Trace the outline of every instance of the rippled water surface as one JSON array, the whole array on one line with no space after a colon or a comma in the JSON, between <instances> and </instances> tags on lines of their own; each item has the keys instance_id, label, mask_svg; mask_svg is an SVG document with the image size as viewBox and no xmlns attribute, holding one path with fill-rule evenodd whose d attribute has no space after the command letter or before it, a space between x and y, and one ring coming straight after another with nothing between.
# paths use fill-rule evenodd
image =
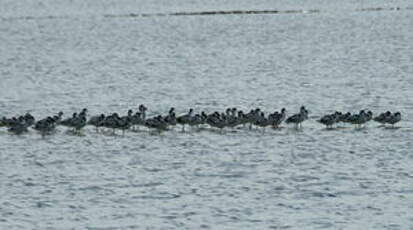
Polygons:
<instances>
[{"instance_id":1,"label":"rippled water surface","mask_svg":"<svg viewBox=\"0 0 413 230\"><path fill-rule=\"evenodd\" d=\"M259 107L268 112L286 107L291 115L302 105L306 105L312 117L300 131L284 125L283 129L266 131L241 129L221 133L208 129L194 130L182 133L179 128L159 135L144 131L113 135L97 133L90 126L79 135L72 135L60 126L57 133L43 139L33 131L22 136L10 135L3 127L0 132L0 228L5 229L413 229L413 123L410 116L413 112L413 5L408 1L295 1L197 1L52 1L2 0L0 6L0 117L30 112L39 118L62 110L67 116L87 106L91 114L117 112L123 113L143 103L149 107L149 114L166 113L170 106L175 106L179 113L185 113L189 107L210 112L236 106L244 110ZM387 110L402 111L403 119L396 129L385 129L372 122L362 131L349 128L327 131L313 120L321 115L336 110L356 112L362 109L370 109L377 113ZM133 14L213 11L218 10L278 10L298 10L286 14L163 16L137 17ZM318 13L306 13L305 9L319 9ZM381 10L359 10L380 6Z\"/></svg>"}]
</instances>

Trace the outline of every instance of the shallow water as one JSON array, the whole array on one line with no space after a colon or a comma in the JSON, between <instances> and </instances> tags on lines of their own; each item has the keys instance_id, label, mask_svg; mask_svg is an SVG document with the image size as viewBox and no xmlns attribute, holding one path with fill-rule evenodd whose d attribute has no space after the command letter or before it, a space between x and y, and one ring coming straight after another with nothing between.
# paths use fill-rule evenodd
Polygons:
<instances>
[{"instance_id":1,"label":"shallow water","mask_svg":"<svg viewBox=\"0 0 413 230\"><path fill-rule=\"evenodd\" d=\"M210 1L205 4L200 1L119 1L89 1L1 1L0 46L0 116L9 116L30 111L38 118L62 110L67 116L87 106L92 114L119 111L123 113L143 103L149 107L150 114L165 113L173 105L182 114L191 106L197 111L223 110L230 105L245 109L260 107L269 113L286 106L290 115L306 104L313 118L335 110L356 112L361 109L402 111L403 119L396 129L385 129L372 122L362 131L350 128L328 131L313 120L305 122L302 131L285 126L281 130L253 131L241 129L223 134L209 130L197 130L181 133L179 129L157 135L146 132L127 132L125 136L96 133L93 128L84 129L83 135L72 135L60 127L56 134L43 139L33 131L23 136L10 135L4 128L0 131L0 227L6 229L313 229L410 229L413 225L413 187L412 122L410 115L413 111L413 34L411 28L413 14L408 1L349 1L343 4L336 1L302 1L293 4L289 1L258 1L253 5L248 1ZM270 10L321 9L321 13L148 17L123 17L129 14L240 10ZM400 7L400 10L356 11L367 7ZM104 15L122 15L108 18Z\"/></svg>"}]
</instances>

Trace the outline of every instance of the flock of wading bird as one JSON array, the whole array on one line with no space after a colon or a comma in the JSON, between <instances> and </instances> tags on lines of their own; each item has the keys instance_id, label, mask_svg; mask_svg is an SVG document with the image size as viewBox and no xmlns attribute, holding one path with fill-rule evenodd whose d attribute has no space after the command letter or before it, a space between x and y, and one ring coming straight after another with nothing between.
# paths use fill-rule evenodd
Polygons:
<instances>
[{"instance_id":1,"label":"flock of wading bird","mask_svg":"<svg viewBox=\"0 0 413 230\"><path fill-rule=\"evenodd\" d=\"M158 115L147 119L146 112L148 108L141 104L135 114L131 109L123 117L116 113L108 115L103 114L94 116L87 118L87 108L78 113L73 113L72 117L63 119L63 112L37 120L29 113L21 116L17 116L10 118L3 117L0 121L0 127L6 127L9 132L18 135L28 132L30 127L38 132L43 136L51 134L55 132L57 126L65 126L71 129L72 132L78 133L87 125L94 126L97 133L101 129L107 129L114 134L116 130L121 130L123 134L129 129L134 130L144 127L150 130L155 130L159 132L173 129L177 125L182 126L182 132L188 125L191 129L207 126L211 128L220 130L220 132L225 129L233 129L237 127L243 127L251 130L253 127L260 128L264 131L266 127L279 128L282 123L293 124L297 128L302 127L302 123L308 119L308 111L303 105L300 109L299 112L287 117L285 108L270 114L267 117L264 112L259 108L251 110L247 113L235 108L229 108L224 112L214 112L209 114L202 112L198 114L194 114L192 107L189 112L180 116L176 116L175 108L171 108L166 115ZM371 111L362 110L358 113L353 114L349 112L345 113L337 111L331 114L326 115L317 120L321 124L325 125L327 129L334 129L334 125L339 128L339 124L351 124L358 128L363 128L366 123L373 120L384 126L388 123L392 127L401 120L401 113L397 112L393 113L389 111L382 113L375 117Z\"/></svg>"}]
</instances>

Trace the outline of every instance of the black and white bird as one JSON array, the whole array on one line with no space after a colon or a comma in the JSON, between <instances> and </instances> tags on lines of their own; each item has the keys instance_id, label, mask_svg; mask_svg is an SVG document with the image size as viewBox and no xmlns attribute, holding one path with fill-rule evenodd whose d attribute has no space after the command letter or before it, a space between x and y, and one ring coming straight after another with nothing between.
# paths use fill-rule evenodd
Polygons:
<instances>
[{"instance_id":1,"label":"black and white bird","mask_svg":"<svg viewBox=\"0 0 413 230\"><path fill-rule=\"evenodd\" d=\"M308 113L307 109L303 106L301 106L300 111L300 112L291 116L287 118L286 123L288 124L292 123L293 125L294 123L297 128L301 125L301 123L304 121L308 119Z\"/></svg>"},{"instance_id":2,"label":"black and white bird","mask_svg":"<svg viewBox=\"0 0 413 230\"><path fill-rule=\"evenodd\" d=\"M194 109L190 108L188 113L184 115L180 116L176 119L178 124L180 124L182 127L182 131L185 131L185 125L189 125L192 119L193 110Z\"/></svg>"},{"instance_id":3,"label":"black and white bird","mask_svg":"<svg viewBox=\"0 0 413 230\"><path fill-rule=\"evenodd\" d=\"M397 113L392 114L386 118L386 123L393 125L391 126L394 127L394 125L400 121L401 121L401 113L399 112L395 112Z\"/></svg>"},{"instance_id":4,"label":"black and white bird","mask_svg":"<svg viewBox=\"0 0 413 230\"><path fill-rule=\"evenodd\" d=\"M392 114L390 111L385 111L387 112L382 113L379 115L373 118L373 120L383 125L385 125L387 120Z\"/></svg>"}]
</instances>

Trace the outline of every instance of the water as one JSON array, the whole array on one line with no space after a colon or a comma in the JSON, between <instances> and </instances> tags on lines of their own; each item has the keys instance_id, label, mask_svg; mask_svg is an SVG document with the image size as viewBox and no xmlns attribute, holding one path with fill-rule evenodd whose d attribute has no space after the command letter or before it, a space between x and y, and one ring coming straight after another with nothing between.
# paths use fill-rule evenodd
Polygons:
<instances>
[{"instance_id":1,"label":"water","mask_svg":"<svg viewBox=\"0 0 413 230\"><path fill-rule=\"evenodd\" d=\"M403 120L397 129L384 129L371 122L364 130L347 129L327 131L313 120L306 122L301 132L288 127L279 130L256 131L240 130L223 134L208 130L180 133L178 129L159 135L142 132L114 136L95 133L93 128L86 128L81 136L70 135L63 127L54 135L43 139L34 132L21 136L9 135L5 129L0 129L0 227L6 229L347 229L411 229L413 225L412 153L413 73L412 4L407 1L298 1L256 1L162 1L0 1L0 116L9 116L30 111L37 117L54 114L61 109L67 116L87 106L92 114L119 111L123 113L143 103L148 106L150 114L165 113L173 105L182 114L191 106L197 111L222 110L231 105L244 109L260 107L269 113L284 106L292 114L302 105L307 105L313 117L337 110L356 112L366 108L379 112L389 110L402 112ZM289 13L281 14L139 17L127 15L240 9L245 10L286 10L319 9L319 13ZM381 6L383 10L357 10Z\"/></svg>"}]
</instances>

